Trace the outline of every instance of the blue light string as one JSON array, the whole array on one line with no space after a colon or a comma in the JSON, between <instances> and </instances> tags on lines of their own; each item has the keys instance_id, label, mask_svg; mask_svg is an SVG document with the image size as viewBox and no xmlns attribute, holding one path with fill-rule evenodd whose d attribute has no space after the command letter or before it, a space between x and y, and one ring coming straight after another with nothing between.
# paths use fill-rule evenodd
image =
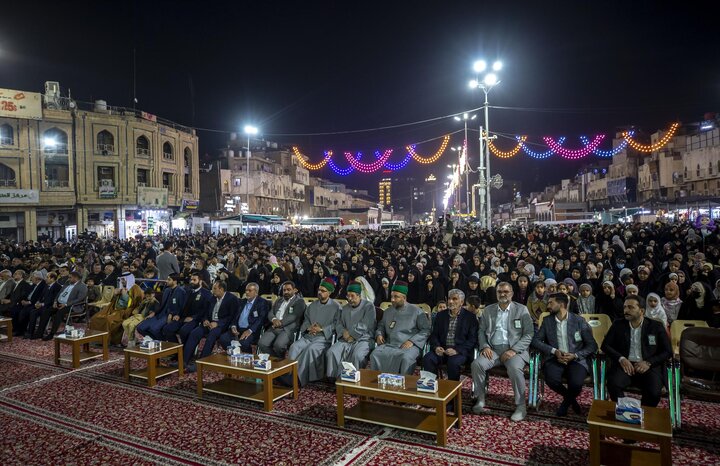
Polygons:
<instances>
[{"instance_id":1,"label":"blue light string","mask_svg":"<svg viewBox=\"0 0 720 466\"><path fill-rule=\"evenodd\" d=\"M408 164L412 157L412 155L408 152L403 160L395 164L387 162L382 166L387 169L393 171L399 170L403 168ZM376 150L375 155L376 159L380 159L382 156L381 152ZM415 146L412 146L414 150Z\"/></svg>"},{"instance_id":2,"label":"blue light string","mask_svg":"<svg viewBox=\"0 0 720 466\"><path fill-rule=\"evenodd\" d=\"M609 150L605 150L595 149L592 153L598 156L606 158L611 157L621 152L626 148L628 143L627 140L623 139L618 146L613 149ZM586 147L589 143L588 138L584 136L580 136L580 140ZM631 138L634 134L634 131L630 130L628 133Z\"/></svg>"},{"instance_id":3,"label":"blue light string","mask_svg":"<svg viewBox=\"0 0 720 466\"><path fill-rule=\"evenodd\" d=\"M543 152L536 152L530 149L526 144L522 142L520 136L515 136L524 152L528 155L536 159L545 159L555 154L555 153L551 148L547 151ZM563 144L566 138L564 137L560 137L557 142L561 145Z\"/></svg>"},{"instance_id":4,"label":"blue light string","mask_svg":"<svg viewBox=\"0 0 720 466\"><path fill-rule=\"evenodd\" d=\"M328 164L333 171L337 174L341 176L346 176L350 174L355 171L354 167L351 165L344 169L339 168L334 162L332 158L328 160ZM361 153L356 154L356 158L358 161L362 157Z\"/></svg>"}]
</instances>

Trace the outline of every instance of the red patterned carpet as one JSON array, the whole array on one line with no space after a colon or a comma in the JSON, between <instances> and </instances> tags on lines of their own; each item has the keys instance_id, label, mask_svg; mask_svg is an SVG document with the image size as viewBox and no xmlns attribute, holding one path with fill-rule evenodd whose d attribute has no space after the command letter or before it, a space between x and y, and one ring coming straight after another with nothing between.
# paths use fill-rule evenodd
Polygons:
<instances>
[{"instance_id":1,"label":"red patterned carpet","mask_svg":"<svg viewBox=\"0 0 720 466\"><path fill-rule=\"evenodd\" d=\"M519 424L509 422L511 390L508 380L492 378L488 402L492 415L482 416L470 415L470 379L464 379L465 414L462 429L451 429L446 448L437 447L433 436L350 421L343 430L336 427L335 390L328 384L318 383L302 389L298 401L287 398L276 402L274 411L266 414L257 403L207 393L201 401L196 397L196 374L174 375L161 379L152 390L138 381L124 383L122 353L113 349L109 362L95 361L75 371L52 365L52 342L18 340L0 343L0 423L2 430L0 464L161 464L336 465L471 465L502 464L578 465L588 463L588 431L585 416L571 415L561 420L553 415L560 399L547 388L540 411L530 410L527 421ZM673 465L720 464L720 405L685 399L683 403L683 429L675 434L673 441ZM591 402L591 390L584 390L581 399L585 415ZM220 374L206 374L209 381L219 378ZM142 367L145 362L133 360L134 367ZM356 401L347 396L347 406Z\"/></svg>"}]
</instances>

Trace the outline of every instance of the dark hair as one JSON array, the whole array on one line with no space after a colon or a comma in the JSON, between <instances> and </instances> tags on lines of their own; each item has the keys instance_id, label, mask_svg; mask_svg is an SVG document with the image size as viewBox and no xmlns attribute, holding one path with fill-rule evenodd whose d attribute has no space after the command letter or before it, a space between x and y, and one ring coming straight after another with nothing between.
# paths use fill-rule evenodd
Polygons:
<instances>
[{"instance_id":1,"label":"dark hair","mask_svg":"<svg viewBox=\"0 0 720 466\"><path fill-rule=\"evenodd\" d=\"M228 290L227 289L227 286L225 282L221 280L216 280L214 283L216 286L224 291Z\"/></svg>"},{"instance_id":2,"label":"dark hair","mask_svg":"<svg viewBox=\"0 0 720 466\"><path fill-rule=\"evenodd\" d=\"M72 276L80 280L82 277L80 273L76 271L74 271L70 273L70 276Z\"/></svg>"},{"instance_id":3,"label":"dark hair","mask_svg":"<svg viewBox=\"0 0 720 466\"><path fill-rule=\"evenodd\" d=\"M537 280L537 281L533 283L533 288L538 288L536 287L541 286L546 287L546 286L545 282L541 280Z\"/></svg>"},{"instance_id":4,"label":"dark hair","mask_svg":"<svg viewBox=\"0 0 720 466\"><path fill-rule=\"evenodd\" d=\"M472 306L475 308L479 308L482 303L480 297L476 295L474 295L467 297L466 302L467 306Z\"/></svg>"},{"instance_id":5,"label":"dark hair","mask_svg":"<svg viewBox=\"0 0 720 466\"><path fill-rule=\"evenodd\" d=\"M567 308L569 304L569 296L563 293L554 293L548 297L550 298L548 299L553 299L557 302L562 304L563 306Z\"/></svg>"},{"instance_id":6,"label":"dark hair","mask_svg":"<svg viewBox=\"0 0 720 466\"><path fill-rule=\"evenodd\" d=\"M290 280L287 280L281 284L281 288L282 288L286 285L290 285L294 290L296 287L296 286L294 282Z\"/></svg>"},{"instance_id":7,"label":"dark hair","mask_svg":"<svg viewBox=\"0 0 720 466\"><path fill-rule=\"evenodd\" d=\"M172 279L173 281L180 282L182 278L182 276L181 275L177 273L173 273L168 276L168 278Z\"/></svg>"},{"instance_id":8,"label":"dark hair","mask_svg":"<svg viewBox=\"0 0 720 466\"><path fill-rule=\"evenodd\" d=\"M635 301L640 309L644 311L644 309L641 304L641 300L640 300L639 296L633 295L629 295L625 298L624 302L631 301L629 300Z\"/></svg>"}]
</instances>

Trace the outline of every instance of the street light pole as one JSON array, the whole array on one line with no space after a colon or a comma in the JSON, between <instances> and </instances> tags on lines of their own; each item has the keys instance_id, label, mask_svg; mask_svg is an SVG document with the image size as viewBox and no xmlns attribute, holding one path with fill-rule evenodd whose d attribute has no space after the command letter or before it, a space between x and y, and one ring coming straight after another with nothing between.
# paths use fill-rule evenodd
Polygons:
<instances>
[{"instance_id":1,"label":"street light pole","mask_svg":"<svg viewBox=\"0 0 720 466\"><path fill-rule=\"evenodd\" d=\"M490 179L491 176L490 171L490 160L489 139L490 135L489 130L489 111L488 98L489 88L483 87L485 97L484 106L485 126L488 139L486 140L485 147L486 154L485 155L486 188L486 193L487 215L486 224L488 229L491 230L492 226L491 188Z\"/></svg>"},{"instance_id":2,"label":"street light pole","mask_svg":"<svg viewBox=\"0 0 720 466\"><path fill-rule=\"evenodd\" d=\"M246 196L247 208L249 214L250 212L250 193L249 189L250 181L250 164L251 152L250 143L251 135L256 135L259 131L257 127L251 125L245 125L244 130L247 136L247 149L246 166L247 170L246 189Z\"/></svg>"}]
</instances>

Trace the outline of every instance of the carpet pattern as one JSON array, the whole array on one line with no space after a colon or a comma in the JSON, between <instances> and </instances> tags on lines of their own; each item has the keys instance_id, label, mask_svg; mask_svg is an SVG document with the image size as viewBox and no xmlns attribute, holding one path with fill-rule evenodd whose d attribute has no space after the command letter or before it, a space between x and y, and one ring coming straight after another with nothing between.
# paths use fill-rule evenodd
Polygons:
<instances>
[{"instance_id":1,"label":"carpet pattern","mask_svg":"<svg viewBox=\"0 0 720 466\"><path fill-rule=\"evenodd\" d=\"M259 403L208 393L201 400L196 397L196 374L172 375L158 380L157 386L151 389L138 380L124 383L122 351L112 348L110 362L97 361L82 364L80 370L54 366L52 342L20 340L0 343L0 425L4 426L0 454L0 464L57 464L61 454L63 464L182 464L377 465L474 465L501 464L574 465L587 463L589 442L586 418L592 399L592 389L585 388L579 399L584 414L558 418L553 414L562 399L548 388L539 411L529 410L526 422L514 423L508 419L512 411L512 390L508 379L492 377L487 399L490 415L471 415L471 379L463 378L464 413L462 428L449 430L447 447L438 447L433 436L348 420L345 430L336 427L335 386L318 382L301 389L299 399L286 398L276 402L272 413L265 413ZM683 399L683 429L673 434L673 465L720 464L720 404ZM222 378L222 374L205 373L206 383ZM146 362L133 358L132 368L143 368ZM346 406L352 406L357 399L346 395Z\"/></svg>"}]
</instances>

